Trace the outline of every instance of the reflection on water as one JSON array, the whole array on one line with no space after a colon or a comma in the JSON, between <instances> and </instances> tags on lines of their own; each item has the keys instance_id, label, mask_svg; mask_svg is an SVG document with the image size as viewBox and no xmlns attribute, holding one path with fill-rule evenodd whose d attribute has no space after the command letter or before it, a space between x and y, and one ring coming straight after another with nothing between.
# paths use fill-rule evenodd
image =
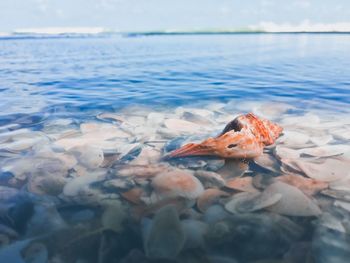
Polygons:
<instances>
[{"instance_id":1,"label":"reflection on water","mask_svg":"<svg viewBox=\"0 0 350 263\"><path fill-rule=\"evenodd\" d=\"M105 37L40 39L0 39L0 262L52 263L171 262L347 262L350 255L349 230L350 196L350 124L349 111L350 35L277 35L253 34L249 35L191 36L163 36L128 38L117 36ZM285 131L274 145L265 148L264 154L253 160L225 160L220 158L196 157L166 160L163 156L189 142L197 142L220 133L227 123L239 114L251 112L280 124Z\"/></svg>"},{"instance_id":2,"label":"reflection on water","mask_svg":"<svg viewBox=\"0 0 350 263\"><path fill-rule=\"evenodd\" d=\"M280 262L345 262L350 254L348 230L350 207L349 199L350 189L350 121L349 114L321 109L300 110L291 104L266 102L241 102L234 100L226 103L207 103L197 107L168 107L156 110L140 105L129 106L117 111L100 113L86 121L69 118L41 120L36 126L24 128L15 123L1 127L0 144L1 163L0 210L1 258L13 262L95 262L255 262L259 260L276 260ZM266 148L263 155L253 160L226 160L218 158L197 157L168 160L161 159L165 154L185 144L218 134L227 123L240 113L250 111L283 125L284 133L275 144Z\"/></svg>"}]
</instances>

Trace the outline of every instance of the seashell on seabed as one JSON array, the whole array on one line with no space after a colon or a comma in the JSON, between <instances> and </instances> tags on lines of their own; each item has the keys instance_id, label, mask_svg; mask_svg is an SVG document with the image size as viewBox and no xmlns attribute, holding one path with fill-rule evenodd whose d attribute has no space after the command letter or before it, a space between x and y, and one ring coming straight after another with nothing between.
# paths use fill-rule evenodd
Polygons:
<instances>
[{"instance_id":1,"label":"seashell on seabed","mask_svg":"<svg viewBox=\"0 0 350 263\"><path fill-rule=\"evenodd\" d=\"M264 193L269 195L280 194L281 196L280 200L276 203L267 209L271 211L279 214L293 216L317 216L321 214L321 211L317 204L311 199L305 195L302 191L295 187L282 182L275 182L268 186L264 191Z\"/></svg>"},{"instance_id":2,"label":"seashell on seabed","mask_svg":"<svg viewBox=\"0 0 350 263\"><path fill-rule=\"evenodd\" d=\"M215 187L220 188L226 185L225 181L221 176L220 174L214 172L208 171L198 170L194 172L194 176L198 178L201 182L203 184L204 188L210 188Z\"/></svg>"},{"instance_id":3,"label":"seashell on seabed","mask_svg":"<svg viewBox=\"0 0 350 263\"><path fill-rule=\"evenodd\" d=\"M288 130L284 130L283 133L283 135L279 138L277 139L278 143L285 145L291 148L296 148L305 147L310 140L310 137L304 133L299 132L295 131Z\"/></svg>"},{"instance_id":4,"label":"seashell on seabed","mask_svg":"<svg viewBox=\"0 0 350 263\"><path fill-rule=\"evenodd\" d=\"M231 179L229 179L224 186L230 189L239 191L246 192L254 193L259 192L254 186L253 183L253 177L249 176L245 176L247 177L238 177Z\"/></svg>"},{"instance_id":5,"label":"seashell on seabed","mask_svg":"<svg viewBox=\"0 0 350 263\"><path fill-rule=\"evenodd\" d=\"M172 132L176 132L180 134L185 133L190 134L194 134L202 132L203 128L202 130L201 126L195 123L179 119L166 119L164 122L165 127L172 131Z\"/></svg>"},{"instance_id":6,"label":"seashell on seabed","mask_svg":"<svg viewBox=\"0 0 350 263\"><path fill-rule=\"evenodd\" d=\"M283 125L289 126L288 125L292 126L311 127L317 127L320 123L320 117L312 113L309 113L302 116L292 116L283 118L282 122L282 126Z\"/></svg>"},{"instance_id":7,"label":"seashell on seabed","mask_svg":"<svg viewBox=\"0 0 350 263\"><path fill-rule=\"evenodd\" d=\"M177 170L172 170L161 173L154 177L151 183L155 193L159 199L175 197L182 197L190 199L195 199L199 197L203 193L204 189L200 181L195 177L188 171L176 169Z\"/></svg>"},{"instance_id":8,"label":"seashell on seabed","mask_svg":"<svg viewBox=\"0 0 350 263\"><path fill-rule=\"evenodd\" d=\"M104 156L103 151L99 148L92 146L84 145L82 146L76 146L70 149L69 152L73 154L74 154L77 159L81 164L89 169L93 169L101 166L103 162L104 158Z\"/></svg>"},{"instance_id":9,"label":"seashell on seabed","mask_svg":"<svg viewBox=\"0 0 350 263\"><path fill-rule=\"evenodd\" d=\"M228 197L230 196L228 193L218 189L212 188L208 189L207 189L198 197L197 202L197 206L200 211L204 213L207 209L215 203L216 203L222 198Z\"/></svg>"},{"instance_id":10,"label":"seashell on seabed","mask_svg":"<svg viewBox=\"0 0 350 263\"><path fill-rule=\"evenodd\" d=\"M307 155L315 157L329 157L339 155L341 155L345 153L350 152L350 146L346 145L325 145L323 146L315 147L311 148L307 148L298 150L298 151L300 154L301 155Z\"/></svg>"},{"instance_id":11,"label":"seashell on seabed","mask_svg":"<svg viewBox=\"0 0 350 263\"><path fill-rule=\"evenodd\" d=\"M255 193L244 192L233 195L230 201L225 204L225 209L230 212L235 214L238 213L248 213L260 210L271 206L277 203L281 199L282 195L279 193L272 193L268 192L260 193L259 192Z\"/></svg>"},{"instance_id":12,"label":"seashell on seabed","mask_svg":"<svg viewBox=\"0 0 350 263\"><path fill-rule=\"evenodd\" d=\"M35 193L41 195L49 195L56 196L60 194L61 193L66 182L65 178L60 174L44 173L40 174L36 173L31 176L28 182L27 187L28 191L32 193Z\"/></svg>"},{"instance_id":13,"label":"seashell on seabed","mask_svg":"<svg viewBox=\"0 0 350 263\"><path fill-rule=\"evenodd\" d=\"M147 256L151 258L161 258L170 259L174 258L179 254L183 247L185 243L185 234L178 216L176 208L171 205L160 208L151 222L144 221L144 248Z\"/></svg>"},{"instance_id":14,"label":"seashell on seabed","mask_svg":"<svg viewBox=\"0 0 350 263\"><path fill-rule=\"evenodd\" d=\"M328 188L329 184L328 183L323 181L319 181L315 179L307 178L300 175L292 174L287 174L275 178L276 181L284 182L285 183L296 187L302 191L304 193L309 196L312 196L324 189Z\"/></svg>"},{"instance_id":15,"label":"seashell on seabed","mask_svg":"<svg viewBox=\"0 0 350 263\"><path fill-rule=\"evenodd\" d=\"M325 135L312 136L310 137L310 141L316 145L317 146L321 146L326 145L333 140L333 136L330 134L323 134Z\"/></svg>"},{"instance_id":16,"label":"seashell on seabed","mask_svg":"<svg viewBox=\"0 0 350 263\"><path fill-rule=\"evenodd\" d=\"M307 176L314 179L322 181L329 182L335 181L347 177L350 173L350 164L349 162L333 159L328 158L328 159L319 161L309 162L302 160L296 160L292 163L296 166Z\"/></svg>"},{"instance_id":17,"label":"seashell on seabed","mask_svg":"<svg viewBox=\"0 0 350 263\"><path fill-rule=\"evenodd\" d=\"M279 170L280 165L274 156L265 153L255 158L254 157L254 162L260 166L270 171L274 172L278 172Z\"/></svg>"}]
</instances>

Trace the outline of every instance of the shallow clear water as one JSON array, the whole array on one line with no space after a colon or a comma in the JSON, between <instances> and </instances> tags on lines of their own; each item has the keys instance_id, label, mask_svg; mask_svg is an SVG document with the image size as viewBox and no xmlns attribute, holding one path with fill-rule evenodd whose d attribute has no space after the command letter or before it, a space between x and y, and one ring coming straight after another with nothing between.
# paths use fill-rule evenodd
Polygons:
<instances>
[{"instance_id":1,"label":"shallow clear water","mask_svg":"<svg viewBox=\"0 0 350 263\"><path fill-rule=\"evenodd\" d=\"M0 39L0 261L21 262L68 262L254 262L258 260L275 260L279 262L346 262L349 256L350 182L350 114L350 34L239 34L235 35L209 35L130 37L111 35L96 37L80 37ZM199 141L218 134L236 115L251 112L280 124L284 129L284 135L273 145L266 148L263 157L253 160L229 160L203 157L175 160L162 160L162 156L187 142ZM181 173L195 185L187 192L170 179L178 177L171 172ZM230 185L235 178L244 178L239 187ZM208 192L213 194L214 199L204 196ZM168 189L160 189L163 181ZM292 180L285 176L299 176Z\"/></svg>"}]
</instances>

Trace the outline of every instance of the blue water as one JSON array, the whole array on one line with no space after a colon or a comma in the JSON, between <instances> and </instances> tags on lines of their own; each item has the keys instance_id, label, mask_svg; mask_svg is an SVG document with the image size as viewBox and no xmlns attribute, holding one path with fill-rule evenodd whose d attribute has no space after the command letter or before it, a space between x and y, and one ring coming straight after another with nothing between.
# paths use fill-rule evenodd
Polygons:
<instances>
[{"instance_id":1,"label":"blue water","mask_svg":"<svg viewBox=\"0 0 350 263\"><path fill-rule=\"evenodd\" d=\"M246 109L233 104L248 101L253 105L288 105L288 109L280 114L272 109L272 116L283 124L283 115L291 123L286 130L293 128L293 118L300 113L301 121L311 121L310 125L297 127L296 137L313 136L322 141L331 134L330 144L348 145L350 93L350 34L233 34L229 35L161 35L129 37L118 35L107 35L84 37L7 37L0 40L0 262L21 262L19 252L30 262L64 262L108 263L113 262L259 262L283 262L342 262L347 262L350 255L348 230L350 214L347 202L344 211L333 204L334 198L349 202L348 193L332 191L326 195L313 195L322 209L322 220L315 217L281 216L265 211L227 216L223 206L217 205L208 217L201 215L194 201L189 210L181 214L181 223L187 218L206 221L205 226L213 232L204 248L196 244L191 248L183 249L176 260L158 261L145 257L146 223L134 222L133 207L144 209L143 205L117 196L127 190L140 187L150 194L152 179L139 178L134 174L124 177L117 173L145 148L158 151L160 163L166 146L178 148L185 138L164 128L163 121L157 122L157 109L174 112L175 106L190 105L189 110L216 102L229 102L224 109L205 117L194 114L197 120L224 125L219 119ZM213 158L204 161L200 158L171 163L181 169L205 169L242 176L240 170L248 177L262 176L261 184L268 184L270 178L284 174L281 162L273 156L272 170L248 160L231 161ZM108 117L102 118L100 113L112 112L120 117L118 110L134 104L141 104L149 107L129 107L126 122ZM133 109L144 111L149 125L143 132L139 126L140 116L132 116ZM116 178L128 184L112 190L105 183ZM114 141L111 135L125 130L130 137ZM203 234L200 224L191 235L201 240ZM30 243L33 237L33 243L21 252L19 239ZM116 195L123 205L109 206L107 201L115 201ZM70 143L77 143L74 139L83 141L84 145L64 148ZM227 255L238 260L230 261L213 257ZM104 128L107 135L94 131L94 125ZM137 145L120 158L124 151L123 146ZM313 109L326 108L331 114L320 111L315 117ZM142 212L150 219L152 204ZM123 221L123 228L114 230L119 221ZM295 147L314 147L303 142ZM65 191L66 184L79 181ZM153 123L147 111L150 107L153 114ZM221 225L220 218L223 214L225 229ZM194 118L189 111L183 117ZM106 213L107 227L102 222ZM269 155L277 155L270 148ZM77 161L69 167L69 160ZM209 218L216 218L213 223L209 223ZM288 103L273 104L269 101ZM164 231L173 231L171 226ZM332 160L340 157L331 155ZM68 137L68 143L62 143Z\"/></svg>"},{"instance_id":2,"label":"blue water","mask_svg":"<svg viewBox=\"0 0 350 263\"><path fill-rule=\"evenodd\" d=\"M239 34L237 35L203 35L132 37L115 36L72 38L42 38L6 39L0 40L0 92L1 100L0 113L2 117L43 112L62 115L70 114L83 115L90 110L97 109L113 110L131 103L138 103L154 105L174 105L213 100L226 101L233 98L284 101L301 99L323 104L338 101L350 104L350 34Z\"/></svg>"}]
</instances>

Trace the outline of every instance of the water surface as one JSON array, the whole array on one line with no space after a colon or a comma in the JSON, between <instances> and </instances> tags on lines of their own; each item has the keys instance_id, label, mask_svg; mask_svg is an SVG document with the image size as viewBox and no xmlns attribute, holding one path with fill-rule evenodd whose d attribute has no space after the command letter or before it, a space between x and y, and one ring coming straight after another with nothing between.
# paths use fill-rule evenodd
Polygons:
<instances>
[{"instance_id":1,"label":"water surface","mask_svg":"<svg viewBox=\"0 0 350 263\"><path fill-rule=\"evenodd\" d=\"M261 259L279 262L345 262L349 258L350 166L350 114L350 34L238 34L234 35L192 35L127 37L118 35L43 38L33 37L0 39L0 259L9 262L182 262L256 262ZM263 156L255 160L229 160L201 157L168 161L161 158L167 153L188 142L198 142L210 136L216 136L235 116L249 112L278 123L284 128L284 134L275 144L266 148ZM194 187L187 192L171 180L182 176Z\"/></svg>"}]
</instances>

